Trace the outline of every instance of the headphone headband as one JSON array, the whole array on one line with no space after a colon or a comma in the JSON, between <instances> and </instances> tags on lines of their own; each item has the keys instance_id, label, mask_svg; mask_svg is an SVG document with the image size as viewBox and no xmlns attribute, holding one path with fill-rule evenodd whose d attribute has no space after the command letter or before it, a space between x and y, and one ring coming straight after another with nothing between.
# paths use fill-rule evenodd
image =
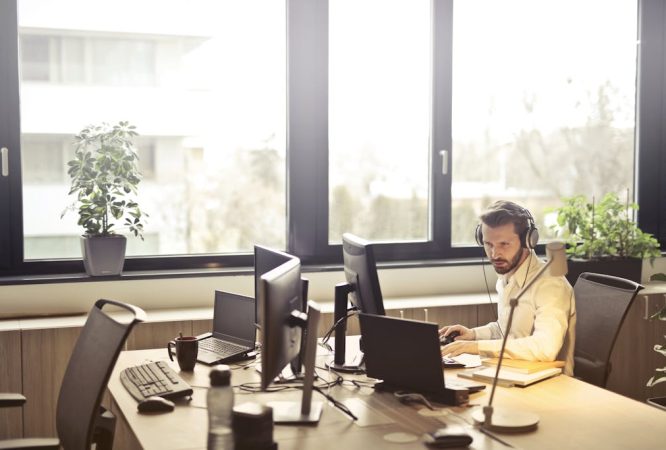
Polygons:
<instances>
[{"instance_id":1,"label":"headphone headband","mask_svg":"<svg viewBox=\"0 0 666 450\"><path fill-rule=\"evenodd\" d=\"M511 215L515 216L516 213L525 218L527 225L526 229L519 235L521 246L522 248L526 248L531 250L535 248L539 239L539 234L533 216L528 209L516 205L518 209L514 210L505 208L500 209L507 211ZM475 235L475 239L478 245L483 247L484 245L482 230L482 222L476 225Z\"/></svg>"}]
</instances>

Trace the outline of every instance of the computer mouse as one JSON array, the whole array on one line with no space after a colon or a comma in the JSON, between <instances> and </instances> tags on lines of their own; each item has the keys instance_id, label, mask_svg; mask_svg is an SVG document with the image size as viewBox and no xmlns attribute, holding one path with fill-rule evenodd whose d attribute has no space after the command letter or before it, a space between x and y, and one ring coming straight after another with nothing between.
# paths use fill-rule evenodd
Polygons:
<instances>
[{"instance_id":1,"label":"computer mouse","mask_svg":"<svg viewBox=\"0 0 666 450\"><path fill-rule=\"evenodd\" d=\"M175 404L171 401L167 399L157 396L151 396L139 402L137 407L138 411L142 413L157 412L170 412L175 408Z\"/></svg>"},{"instance_id":2,"label":"computer mouse","mask_svg":"<svg viewBox=\"0 0 666 450\"><path fill-rule=\"evenodd\" d=\"M444 428L440 428L431 433L426 433L424 436L424 444L430 448L442 448L465 447L469 446L474 439L468 434L464 430L461 426L449 426Z\"/></svg>"},{"instance_id":3,"label":"computer mouse","mask_svg":"<svg viewBox=\"0 0 666 450\"><path fill-rule=\"evenodd\" d=\"M460 332L456 331L452 331L448 336L444 337L440 337L440 344L443 345L447 345L453 342L456 337L460 336Z\"/></svg>"}]
</instances>

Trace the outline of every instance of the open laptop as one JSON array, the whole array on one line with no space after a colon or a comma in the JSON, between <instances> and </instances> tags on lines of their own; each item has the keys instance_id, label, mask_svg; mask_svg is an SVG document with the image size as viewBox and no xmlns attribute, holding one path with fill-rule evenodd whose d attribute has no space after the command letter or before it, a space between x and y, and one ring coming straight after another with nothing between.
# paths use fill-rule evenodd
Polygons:
<instances>
[{"instance_id":1,"label":"open laptop","mask_svg":"<svg viewBox=\"0 0 666 450\"><path fill-rule=\"evenodd\" d=\"M452 405L459 405L467 402L468 394L485 388L484 384L462 382L460 381L445 383L437 324L377 315L361 314L359 316L367 376L384 381L374 387L378 389L394 391L399 390L422 394L432 401Z\"/></svg>"},{"instance_id":2,"label":"open laptop","mask_svg":"<svg viewBox=\"0 0 666 450\"><path fill-rule=\"evenodd\" d=\"M223 363L227 363L248 358L255 349L255 298L221 291L215 291L213 321L213 332L198 336L199 340L198 361L209 365Z\"/></svg>"}]
</instances>

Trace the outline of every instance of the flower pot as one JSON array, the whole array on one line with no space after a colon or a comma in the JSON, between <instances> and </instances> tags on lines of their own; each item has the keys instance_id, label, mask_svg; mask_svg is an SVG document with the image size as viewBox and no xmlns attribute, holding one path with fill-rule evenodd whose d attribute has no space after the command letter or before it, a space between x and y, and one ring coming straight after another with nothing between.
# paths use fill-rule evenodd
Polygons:
<instances>
[{"instance_id":1,"label":"flower pot","mask_svg":"<svg viewBox=\"0 0 666 450\"><path fill-rule=\"evenodd\" d=\"M652 405L665 411L666 411L666 397L652 397L654 398L649 398L647 399L647 403Z\"/></svg>"},{"instance_id":2,"label":"flower pot","mask_svg":"<svg viewBox=\"0 0 666 450\"><path fill-rule=\"evenodd\" d=\"M568 259L568 271L566 278L573 287L579 275L584 272L599 273L614 276L631 280L638 283L641 283L642 261L640 258L619 258L615 259L609 258L608 259L592 260Z\"/></svg>"},{"instance_id":3,"label":"flower pot","mask_svg":"<svg viewBox=\"0 0 666 450\"><path fill-rule=\"evenodd\" d=\"M81 244L84 266L88 275L93 276L106 276L119 275L122 271L124 263L126 246L126 237L121 235L113 235L111 236L81 236Z\"/></svg>"}]
</instances>

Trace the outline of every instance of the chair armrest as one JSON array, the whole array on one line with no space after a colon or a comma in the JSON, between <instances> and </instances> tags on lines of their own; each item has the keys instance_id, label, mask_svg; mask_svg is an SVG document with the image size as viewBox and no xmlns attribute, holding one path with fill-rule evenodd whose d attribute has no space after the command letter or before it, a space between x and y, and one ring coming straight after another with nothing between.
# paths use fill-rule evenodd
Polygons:
<instances>
[{"instance_id":1,"label":"chair armrest","mask_svg":"<svg viewBox=\"0 0 666 450\"><path fill-rule=\"evenodd\" d=\"M0 407L9 407L22 406L26 401L26 397L20 394L14 393L0 393Z\"/></svg>"},{"instance_id":2,"label":"chair armrest","mask_svg":"<svg viewBox=\"0 0 666 450\"><path fill-rule=\"evenodd\" d=\"M56 438L27 438L23 439L0 440L0 450L58 450L60 447L60 441Z\"/></svg>"}]
</instances>

